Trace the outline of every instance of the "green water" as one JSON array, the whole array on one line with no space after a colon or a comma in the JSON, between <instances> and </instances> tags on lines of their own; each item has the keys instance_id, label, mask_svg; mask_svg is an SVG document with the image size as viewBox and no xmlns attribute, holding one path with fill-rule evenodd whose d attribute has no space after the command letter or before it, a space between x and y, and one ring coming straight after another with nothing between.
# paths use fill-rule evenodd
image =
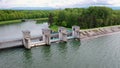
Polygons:
<instances>
[{"instance_id":1,"label":"green water","mask_svg":"<svg viewBox=\"0 0 120 68\"><path fill-rule=\"evenodd\" d=\"M0 50L0 68L120 68L120 33L119 33L117 34L116 34L108 36L104 36L99 38L86 40L82 40L81 43L79 41L71 40L70 40L66 43L52 43L51 46L43 46L35 47L30 50L27 50L23 48L14 48L10 49Z\"/></svg>"}]
</instances>

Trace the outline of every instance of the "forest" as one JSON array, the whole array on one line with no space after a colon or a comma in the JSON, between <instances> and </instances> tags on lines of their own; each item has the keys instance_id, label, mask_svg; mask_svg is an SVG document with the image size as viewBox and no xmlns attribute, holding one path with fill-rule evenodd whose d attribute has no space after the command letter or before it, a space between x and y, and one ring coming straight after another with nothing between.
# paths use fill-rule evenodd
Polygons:
<instances>
[{"instance_id":1,"label":"forest","mask_svg":"<svg viewBox=\"0 0 120 68\"><path fill-rule=\"evenodd\" d=\"M49 19L53 19L53 20L49 22L53 24L53 25L64 26L69 28L70 27L74 25L76 25L80 26L80 27L85 29L90 28L94 28L108 26L116 25L120 25L120 10L112 10L111 8L98 6L91 6L93 7L85 8L67 8L63 10L55 10L54 12L50 14Z\"/></svg>"},{"instance_id":2,"label":"forest","mask_svg":"<svg viewBox=\"0 0 120 68\"><path fill-rule=\"evenodd\" d=\"M85 29L90 28L103 27L105 26L120 25L120 10L112 10L111 8L102 6L90 6L92 7L84 8L67 8L63 9L49 10L0 10L0 21L7 21L11 20L26 19L42 18L48 18L49 20L48 19L49 25L50 23L52 27L54 25L59 26L63 26L68 28L74 25L76 25L80 26L80 27Z\"/></svg>"},{"instance_id":3,"label":"forest","mask_svg":"<svg viewBox=\"0 0 120 68\"><path fill-rule=\"evenodd\" d=\"M49 14L50 11L46 10L0 10L0 21L6 21L10 20L23 19L28 19L41 18L47 18Z\"/></svg>"}]
</instances>

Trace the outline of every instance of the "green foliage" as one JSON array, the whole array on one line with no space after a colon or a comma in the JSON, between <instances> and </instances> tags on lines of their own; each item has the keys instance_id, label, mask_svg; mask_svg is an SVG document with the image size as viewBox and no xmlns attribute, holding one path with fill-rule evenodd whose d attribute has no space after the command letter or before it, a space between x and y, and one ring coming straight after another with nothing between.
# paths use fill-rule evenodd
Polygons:
<instances>
[{"instance_id":1,"label":"green foliage","mask_svg":"<svg viewBox=\"0 0 120 68\"><path fill-rule=\"evenodd\" d=\"M107 20L112 16L112 9L105 7L90 7L84 11L83 14L83 19L85 19L85 18L89 21L88 24L88 28L92 28L96 27L109 25L107 24ZM86 21L85 20L85 22L86 22Z\"/></svg>"},{"instance_id":2,"label":"green foliage","mask_svg":"<svg viewBox=\"0 0 120 68\"><path fill-rule=\"evenodd\" d=\"M56 25L51 25L50 28L51 30L57 32L58 30L58 26Z\"/></svg>"},{"instance_id":3,"label":"green foliage","mask_svg":"<svg viewBox=\"0 0 120 68\"><path fill-rule=\"evenodd\" d=\"M49 19L47 18L36 18L33 20L40 21L45 21Z\"/></svg>"},{"instance_id":4,"label":"green foliage","mask_svg":"<svg viewBox=\"0 0 120 68\"><path fill-rule=\"evenodd\" d=\"M116 25L120 25L120 10L112 10L111 8L100 6L94 6L90 7L85 9L86 8L68 8L61 10L31 10L33 11L25 10L0 10L0 20L2 24L7 23L2 21L4 21L24 19L34 19L38 21L39 22L46 20L48 20L48 21L52 26L55 25L60 26L64 26L68 28L70 28L74 25L76 25L80 26L80 27L85 29L88 28L93 28L107 26Z\"/></svg>"},{"instance_id":5,"label":"green foliage","mask_svg":"<svg viewBox=\"0 0 120 68\"><path fill-rule=\"evenodd\" d=\"M48 21L48 18L38 18L34 19L37 23L42 23Z\"/></svg>"},{"instance_id":6,"label":"green foliage","mask_svg":"<svg viewBox=\"0 0 120 68\"><path fill-rule=\"evenodd\" d=\"M11 20L9 21L2 21L1 20L0 25L12 24L16 23L20 23L22 21L20 20Z\"/></svg>"},{"instance_id":7,"label":"green foliage","mask_svg":"<svg viewBox=\"0 0 120 68\"><path fill-rule=\"evenodd\" d=\"M51 25L53 22L53 15L54 14L50 13L48 19L48 23Z\"/></svg>"},{"instance_id":8,"label":"green foliage","mask_svg":"<svg viewBox=\"0 0 120 68\"><path fill-rule=\"evenodd\" d=\"M50 11L44 10L30 10L32 11L26 10L0 10L0 21L14 20L19 19L28 19L41 18L47 18L49 15Z\"/></svg>"},{"instance_id":9,"label":"green foliage","mask_svg":"<svg viewBox=\"0 0 120 68\"><path fill-rule=\"evenodd\" d=\"M78 18L81 14L78 12L82 12L82 9L74 8L72 9L68 8L64 9L66 10L57 10L53 11L54 16L53 19L54 17L54 22L56 25L63 26L70 27L75 24L78 25L77 21L78 23Z\"/></svg>"},{"instance_id":10,"label":"green foliage","mask_svg":"<svg viewBox=\"0 0 120 68\"><path fill-rule=\"evenodd\" d=\"M65 26L69 28L70 27L74 25L78 25L82 28L93 28L107 26L116 25L120 25L120 11L116 10L113 10L110 8L102 6L93 6L85 9L83 8L67 8L63 10L56 10L53 12L54 16L53 19L54 17L54 24L60 26Z\"/></svg>"}]
</instances>

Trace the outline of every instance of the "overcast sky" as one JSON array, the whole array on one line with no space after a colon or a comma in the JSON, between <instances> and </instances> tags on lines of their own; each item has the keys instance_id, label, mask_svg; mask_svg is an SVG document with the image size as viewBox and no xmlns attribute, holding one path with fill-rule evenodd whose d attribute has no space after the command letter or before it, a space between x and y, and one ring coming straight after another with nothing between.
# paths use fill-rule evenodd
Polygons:
<instances>
[{"instance_id":1,"label":"overcast sky","mask_svg":"<svg viewBox=\"0 0 120 68\"><path fill-rule=\"evenodd\" d=\"M120 0L0 0L0 8L6 8L21 7L48 7L61 8L72 7L76 7L91 6L97 5L102 6L110 6L111 7L116 6L120 7Z\"/></svg>"}]
</instances>

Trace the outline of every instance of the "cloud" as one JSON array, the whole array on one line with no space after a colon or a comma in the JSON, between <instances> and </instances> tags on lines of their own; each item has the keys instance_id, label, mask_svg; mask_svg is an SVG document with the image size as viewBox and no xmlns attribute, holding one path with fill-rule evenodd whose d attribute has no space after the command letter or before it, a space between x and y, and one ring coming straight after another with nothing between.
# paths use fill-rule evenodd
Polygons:
<instances>
[{"instance_id":1,"label":"cloud","mask_svg":"<svg viewBox=\"0 0 120 68\"><path fill-rule=\"evenodd\" d=\"M98 5L109 6L119 6L120 8L120 1L118 0L0 0L0 8L5 8L20 7L53 7L60 8L71 7L75 7L90 6Z\"/></svg>"},{"instance_id":2,"label":"cloud","mask_svg":"<svg viewBox=\"0 0 120 68\"><path fill-rule=\"evenodd\" d=\"M80 7L93 6L104 6L113 7L117 6L115 7L120 7L120 1L118 0L85 0L79 3L74 4L70 7Z\"/></svg>"}]
</instances>

